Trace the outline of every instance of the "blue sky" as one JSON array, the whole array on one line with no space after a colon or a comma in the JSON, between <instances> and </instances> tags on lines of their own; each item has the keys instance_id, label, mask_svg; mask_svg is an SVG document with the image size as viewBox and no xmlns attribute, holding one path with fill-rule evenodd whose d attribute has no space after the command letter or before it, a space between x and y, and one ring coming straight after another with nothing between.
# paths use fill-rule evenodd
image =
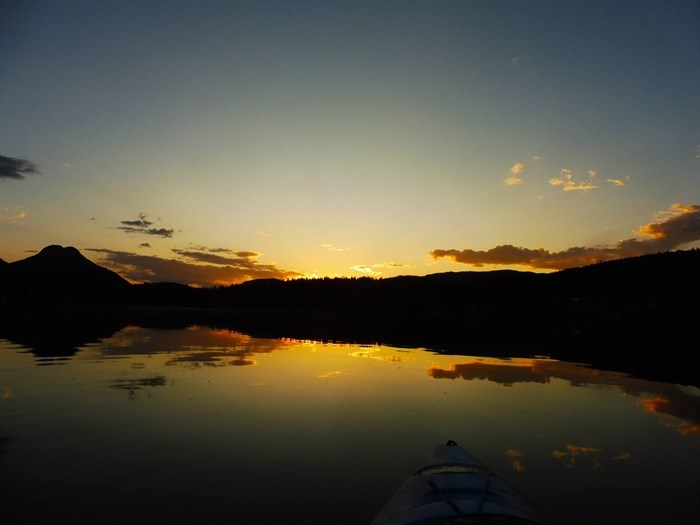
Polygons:
<instances>
[{"instance_id":1,"label":"blue sky","mask_svg":"<svg viewBox=\"0 0 700 525\"><path fill-rule=\"evenodd\" d=\"M700 5L690 1L325 1L1 1L5 28L0 36L0 257L7 261L21 259L49 244L71 245L96 262L109 266L132 280L176 280L204 285L263 277L392 275L503 268L546 271L610 258L700 246Z\"/></svg>"}]
</instances>

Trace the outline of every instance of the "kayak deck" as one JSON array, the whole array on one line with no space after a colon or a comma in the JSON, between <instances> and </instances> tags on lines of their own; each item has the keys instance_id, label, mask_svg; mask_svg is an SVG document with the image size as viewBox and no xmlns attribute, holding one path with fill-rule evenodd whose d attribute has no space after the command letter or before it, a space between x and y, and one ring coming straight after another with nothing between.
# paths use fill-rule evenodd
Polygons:
<instances>
[{"instance_id":1,"label":"kayak deck","mask_svg":"<svg viewBox=\"0 0 700 525\"><path fill-rule=\"evenodd\" d=\"M540 511L518 492L455 442L450 440L433 451L418 470L405 481L372 522L371 525L449 525L486 523L503 524L544 524L548 523Z\"/></svg>"}]
</instances>

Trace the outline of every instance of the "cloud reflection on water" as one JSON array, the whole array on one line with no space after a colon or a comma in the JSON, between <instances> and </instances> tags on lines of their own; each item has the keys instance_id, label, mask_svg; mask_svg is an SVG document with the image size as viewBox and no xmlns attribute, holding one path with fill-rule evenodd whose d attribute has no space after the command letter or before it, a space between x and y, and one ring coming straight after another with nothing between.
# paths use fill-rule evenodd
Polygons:
<instances>
[{"instance_id":1,"label":"cloud reflection on water","mask_svg":"<svg viewBox=\"0 0 700 525\"><path fill-rule=\"evenodd\" d=\"M510 387L517 383L533 383L548 384L553 379L565 380L573 387L596 385L608 386L620 389L624 394L639 397L639 403L645 411L664 417L667 425L674 427L683 435L700 435L700 389L668 383L661 383L638 378L619 372L596 370L581 364L544 359L514 359L472 358L471 361L453 364L447 369L435 367L428 368L428 375L436 379L486 380Z\"/></svg>"}]
</instances>

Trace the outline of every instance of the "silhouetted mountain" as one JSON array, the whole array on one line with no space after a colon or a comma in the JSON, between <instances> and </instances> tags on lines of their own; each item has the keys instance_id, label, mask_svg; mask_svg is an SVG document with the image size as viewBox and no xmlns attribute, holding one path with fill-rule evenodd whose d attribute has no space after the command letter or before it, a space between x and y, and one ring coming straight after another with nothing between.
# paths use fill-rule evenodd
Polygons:
<instances>
[{"instance_id":1,"label":"silhouetted mountain","mask_svg":"<svg viewBox=\"0 0 700 525\"><path fill-rule=\"evenodd\" d=\"M71 300L88 298L115 299L128 290L131 284L114 272L92 262L80 254L76 248L51 245L43 249L38 253L27 258L0 266L0 279L3 296L15 299Z\"/></svg>"}]
</instances>

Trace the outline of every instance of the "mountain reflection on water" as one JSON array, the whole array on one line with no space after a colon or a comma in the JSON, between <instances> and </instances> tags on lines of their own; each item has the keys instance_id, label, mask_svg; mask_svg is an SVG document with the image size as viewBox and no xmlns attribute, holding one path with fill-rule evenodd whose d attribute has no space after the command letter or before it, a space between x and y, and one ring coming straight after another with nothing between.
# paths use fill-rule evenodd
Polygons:
<instances>
[{"instance_id":1,"label":"mountain reflection on water","mask_svg":"<svg viewBox=\"0 0 700 525\"><path fill-rule=\"evenodd\" d=\"M214 523L239 521L253 509L265 508L265 517L250 523L328 523L367 523L434 444L454 438L546 510L555 523L591 523L613 514L616 523L694 523L699 516L696 501L700 465L700 390L695 386L656 381L585 364L542 357L473 356L375 344L326 343L322 341L256 337L236 331L196 325L183 328L104 327L74 334L0 338L0 417L0 520L5 524L59 522L67 516L78 516L73 522L121 523L136 516L153 523ZM668 516L668 502L674 501L674 515ZM586 494L586 508L581 508L581 494Z\"/></svg>"}]
</instances>

